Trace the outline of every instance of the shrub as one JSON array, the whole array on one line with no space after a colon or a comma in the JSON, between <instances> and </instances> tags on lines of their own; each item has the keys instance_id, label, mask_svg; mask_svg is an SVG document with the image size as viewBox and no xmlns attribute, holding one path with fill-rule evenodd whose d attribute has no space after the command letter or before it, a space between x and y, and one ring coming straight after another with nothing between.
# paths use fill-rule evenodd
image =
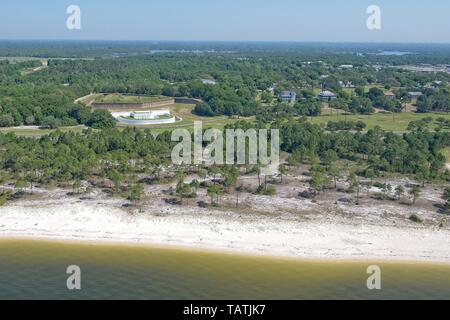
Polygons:
<instances>
[{"instance_id":1,"label":"shrub","mask_svg":"<svg viewBox=\"0 0 450 320\"><path fill-rule=\"evenodd\" d=\"M205 116L210 117L215 116L215 114L211 108L207 103L199 103L195 108L193 112L194 113L197 115L201 116Z\"/></svg>"},{"instance_id":2,"label":"shrub","mask_svg":"<svg viewBox=\"0 0 450 320\"><path fill-rule=\"evenodd\" d=\"M3 191L1 192L0 193L0 207L6 204L11 198L11 192L7 191Z\"/></svg>"},{"instance_id":3,"label":"shrub","mask_svg":"<svg viewBox=\"0 0 450 320\"><path fill-rule=\"evenodd\" d=\"M276 188L274 186L270 186L264 187L264 185L262 185L258 187L256 191L257 194L269 196L277 194L276 193Z\"/></svg>"},{"instance_id":4,"label":"shrub","mask_svg":"<svg viewBox=\"0 0 450 320\"><path fill-rule=\"evenodd\" d=\"M374 182L373 185L375 187L380 188L378 189L382 189L386 186L384 185L386 184L378 182Z\"/></svg>"},{"instance_id":5,"label":"shrub","mask_svg":"<svg viewBox=\"0 0 450 320\"><path fill-rule=\"evenodd\" d=\"M99 109L97 110L96 110L91 114L89 119L87 123L88 126L98 129L104 129L113 128L116 126L116 122L111 113L106 110Z\"/></svg>"},{"instance_id":6,"label":"shrub","mask_svg":"<svg viewBox=\"0 0 450 320\"><path fill-rule=\"evenodd\" d=\"M10 114L0 115L0 127L9 127L14 125L14 121L13 117Z\"/></svg>"},{"instance_id":7,"label":"shrub","mask_svg":"<svg viewBox=\"0 0 450 320\"><path fill-rule=\"evenodd\" d=\"M410 220L417 223L422 223L423 221L417 214L413 214L409 217L409 221Z\"/></svg>"}]
</instances>

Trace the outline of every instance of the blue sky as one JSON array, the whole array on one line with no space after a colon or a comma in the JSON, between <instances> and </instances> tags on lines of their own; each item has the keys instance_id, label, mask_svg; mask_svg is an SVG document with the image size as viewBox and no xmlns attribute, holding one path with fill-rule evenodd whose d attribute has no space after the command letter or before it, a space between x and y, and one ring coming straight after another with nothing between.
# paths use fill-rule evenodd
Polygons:
<instances>
[{"instance_id":1,"label":"blue sky","mask_svg":"<svg viewBox=\"0 0 450 320\"><path fill-rule=\"evenodd\" d=\"M340 42L441 42L450 43L450 0L430 0L426 1L410 0L281 0L276 1L260 0L130 0L124 1L108 0L4 0L0 7L0 39L135 40L206 40L235 41L308 41L321 42L325 41ZM82 11L82 30L70 31L66 28L66 8L72 4L79 5ZM366 10L371 3L380 6L382 11L382 31L369 31L366 26L367 15Z\"/></svg>"}]
</instances>

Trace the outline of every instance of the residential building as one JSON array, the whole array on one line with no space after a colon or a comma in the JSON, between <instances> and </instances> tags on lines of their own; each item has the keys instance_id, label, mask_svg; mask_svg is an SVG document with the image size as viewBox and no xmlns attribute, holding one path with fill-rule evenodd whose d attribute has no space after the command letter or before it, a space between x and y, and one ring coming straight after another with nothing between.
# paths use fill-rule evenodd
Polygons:
<instances>
[{"instance_id":1,"label":"residential building","mask_svg":"<svg viewBox=\"0 0 450 320\"><path fill-rule=\"evenodd\" d=\"M387 99L392 100L393 100L397 97L396 96L394 93L390 92L386 92L385 94L384 92L384 95Z\"/></svg>"},{"instance_id":2,"label":"residential building","mask_svg":"<svg viewBox=\"0 0 450 320\"><path fill-rule=\"evenodd\" d=\"M418 99L419 97L423 95L422 92L408 92L407 94L409 98L415 100L413 99Z\"/></svg>"},{"instance_id":3,"label":"residential building","mask_svg":"<svg viewBox=\"0 0 450 320\"><path fill-rule=\"evenodd\" d=\"M339 81L340 86L343 88L353 88L355 87L351 81Z\"/></svg>"},{"instance_id":4,"label":"residential building","mask_svg":"<svg viewBox=\"0 0 450 320\"><path fill-rule=\"evenodd\" d=\"M201 79L202 83L206 85L215 85L217 82L213 80L205 79Z\"/></svg>"},{"instance_id":5,"label":"residential building","mask_svg":"<svg viewBox=\"0 0 450 320\"><path fill-rule=\"evenodd\" d=\"M337 98L336 94L330 91L326 90L321 92L320 92L317 98L320 101L329 101Z\"/></svg>"},{"instance_id":6,"label":"residential building","mask_svg":"<svg viewBox=\"0 0 450 320\"><path fill-rule=\"evenodd\" d=\"M280 95L280 100L283 102L291 103L295 103L296 101L296 93L292 91L283 91Z\"/></svg>"}]
</instances>

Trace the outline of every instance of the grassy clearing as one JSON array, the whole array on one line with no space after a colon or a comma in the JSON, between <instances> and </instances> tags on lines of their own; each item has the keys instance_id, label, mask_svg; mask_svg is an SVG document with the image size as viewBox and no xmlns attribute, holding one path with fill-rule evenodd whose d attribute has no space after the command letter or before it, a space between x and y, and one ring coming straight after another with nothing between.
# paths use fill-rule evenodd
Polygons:
<instances>
[{"instance_id":1,"label":"grassy clearing","mask_svg":"<svg viewBox=\"0 0 450 320\"><path fill-rule=\"evenodd\" d=\"M2 128L0 128L0 133L6 134L12 132L19 136L34 137L38 137L49 134L59 129L42 129L35 127L27 127L23 126L25 127ZM82 126L67 127L63 127L59 128L60 131L65 132L82 132L87 127L80 125Z\"/></svg>"},{"instance_id":2,"label":"grassy clearing","mask_svg":"<svg viewBox=\"0 0 450 320\"><path fill-rule=\"evenodd\" d=\"M135 96L127 95L113 94L109 94L107 95L102 95L98 96L95 100L95 103L101 103L108 104L121 103L119 104L126 103L142 103L155 102L164 101L170 99L169 97L159 96Z\"/></svg>"},{"instance_id":3,"label":"grassy clearing","mask_svg":"<svg viewBox=\"0 0 450 320\"><path fill-rule=\"evenodd\" d=\"M448 163L450 163L450 147L446 148L441 151L444 155L446 158Z\"/></svg>"},{"instance_id":4,"label":"grassy clearing","mask_svg":"<svg viewBox=\"0 0 450 320\"><path fill-rule=\"evenodd\" d=\"M350 95L350 96L354 96L355 94L355 88L343 88L343 91Z\"/></svg>"},{"instance_id":5,"label":"grassy clearing","mask_svg":"<svg viewBox=\"0 0 450 320\"><path fill-rule=\"evenodd\" d=\"M30 75L30 74L44 70L49 67L43 65L43 66L38 67L34 68L28 68L21 71L21 75L23 76Z\"/></svg>"},{"instance_id":6,"label":"grassy clearing","mask_svg":"<svg viewBox=\"0 0 450 320\"><path fill-rule=\"evenodd\" d=\"M407 127L409 122L428 117L435 119L439 117L450 119L450 115L444 114L422 114L408 113L396 114L396 119L394 122L391 114L380 114L366 115L347 115L337 114L308 118L312 122L319 125L326 126L329 121L338 121L343 120L354 121L363 120L367 125L367 129L371 129L378 125L384 130L398 132L407 131ZM183 128L192 129L195 121L202 121L204 128L212 128L223 129L225 125L241 120L253 121L256 117L250 117L237 119L224 116L210 117L203 117L192 114L193 105L178 104L169 107L174 115L182 118L183 120L173 124L169 124L136 126L136 127L146 129L152 129L156 131L162 131ZM13 128L0 128L0 133L6 133L13 132L17 135L22 136L40 136L49 134L57 129L40 129L36 127L15 127ZM58 130L65 132L71 131L76 132L80 132L87 127L83 126L76 126L74 127L62 127ZM443 151L450 163L450 147ZM119 123L117 127L122 129L128 126Z\"/></svg>"},{"instance_id":7,"label":"grassy clearing","mask_svg":"<svg viewBox=\"0 0 450 320\"><path fill-rule=\"evenodd\" d=\"M42 64L47 64L48 59L44 58L30 57L0 57L0 60L9 60L11 64L12 63L18 63L32 61L37 61L35 60L41 61Z\"/></svg>"},{"instance_id":8,"label":"grassy clearing","mask_svg":"<svg viewBox=\"0 0 450 320\"><path fill-rule=\"evenodd\" d=\"M392 113L378 113L370 115L346 115L334 113L332 114L327 114L317 117L309 117L310 121L316 124L326 126L329 121L341 121L345 120L350 121L363 121L367 124L367 129L371 129L379 125L383 130L390 131L407 131L408 124L413 121L415 121L429 117L435 119L442 117L450 120L450 114L442 113L430 113L424 114L405 112L396 114L394 120Z\"/></svg>"}]
</instances>

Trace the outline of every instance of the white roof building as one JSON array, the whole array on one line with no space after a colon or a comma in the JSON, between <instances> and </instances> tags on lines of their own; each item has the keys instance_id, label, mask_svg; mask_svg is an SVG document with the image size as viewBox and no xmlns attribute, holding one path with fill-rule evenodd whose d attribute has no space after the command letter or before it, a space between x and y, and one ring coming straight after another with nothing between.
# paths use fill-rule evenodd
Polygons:
<instances>
[{"instance_id":1,"label":"white roof building","mask_svg":"<svg viewBox=\"0 0 450 320\"><path fill-rule=\"evenodd\" d=\"M201 79L202 83L206 85L214 85L218 82L212 80L206 79Z\"/></svg>"},{"instance_id":2,"label":"white roof building","mask_svg":"<svg viewBox=\"0 0 450 320\"><path fill-rule=\"evenodd\" d=\"M338 98L337 97L336 94L330 91L326 90L321 92L320 92L317 98L318 100L327 101Z\"/></svg>"},{"instance_id":3,"label":"white roof building","mask_svg":"<svg viewBox=\"0 0 450 320\"><path fill-rule=\"evenodd\" d=\"M166 116L171 116L171 114L169 110L152 110L148 111L135 111L130 114L131 117L137 120L151 120Z\"/></svg>"}]
</instances>

